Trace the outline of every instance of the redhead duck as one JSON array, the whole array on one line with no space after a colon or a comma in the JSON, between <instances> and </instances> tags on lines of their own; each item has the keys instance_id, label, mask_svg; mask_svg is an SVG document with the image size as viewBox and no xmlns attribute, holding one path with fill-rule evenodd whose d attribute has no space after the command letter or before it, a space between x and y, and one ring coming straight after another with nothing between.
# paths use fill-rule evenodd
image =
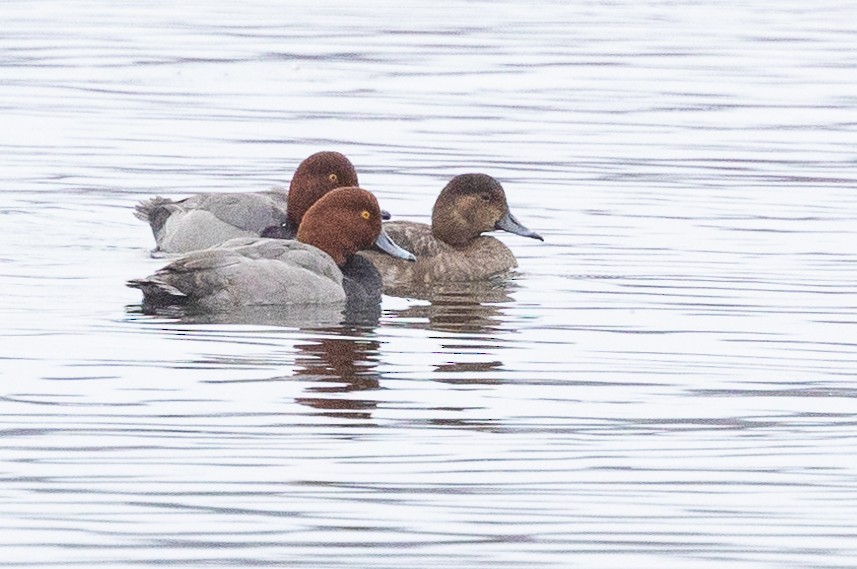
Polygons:
<instances>
[{"instance_id":1,"label":"redhead duck","mask_svg":"<svg viewBox=\"0 0 857 569\"><path fill-rule=\"evenodd\" d=\"M384 223L384 228L394 241L415 254L417 263L406 264L370 251L361 253L372 261L381 274L386 291L439 282L478 281L503 273L517 266L515 256L500 240L481 233L499 229L543 241L541 236L522 225L510 212L502 186L495 178L484 174L463 174L453 178L441 192L434 205L431 225L404 221Z\"/></svg>"},{"instance_id":2,"label":"redhead duck","mask_svg":"<svg viewBox=\"0 0 857 569\"><path fill-rule=\"evenodd\" d=\"M370 192L357 187L346 187L329 192L308 209L299 227L296 240L244 237L233 239L211 248L192 252L179 258L147 278L128 281L128 286L141 289L144 295L144 307L155 308L182 304L198 312L215 312L248 307L346 303L352 305L381 302L382 281L371 263L354 253L375 245L392 256L413 261L413 255L397 246L383 230L378 202Z\"/></svg>"},{"instance_id":3,"label":"redhead duck","mask_svg":"<svg viewBox=\"0 0 857 569\"><path fill-rule=\"evenodd\" d=\"M339 187L358 186L357 173L348 158L337 152L326 151L314 154L303 161L296 170L287 195L282 189L245 193L202 193L177 201L156 197L136 205L135 217L150 223L157 245L156 250L165 253L182 253L206 248L236 237L257 237L261 235L289 239L293 238L302 217L312 204L329 191Z\"/></svg>"}]
</instances>

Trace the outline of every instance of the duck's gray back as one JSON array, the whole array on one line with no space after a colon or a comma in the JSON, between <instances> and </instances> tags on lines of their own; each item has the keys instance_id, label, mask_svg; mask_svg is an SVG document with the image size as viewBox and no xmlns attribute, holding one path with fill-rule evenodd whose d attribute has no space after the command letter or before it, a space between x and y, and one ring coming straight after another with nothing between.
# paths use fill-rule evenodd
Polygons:
<instances>
[{"instance_id":1,"label":"duck's gray back","mask_svg":"<svg viewBox=\"0 0 857 569\"><path fill-rule=\"evenodd\" d=\"M135 215L150 223L158 250L167 253L183 253L213 246L233 238L259 236L266 228L284 224L286 220L287 198L284 188L269 191L249 193L202 193L176 202L162 198L154 198L138 204Z\"/></svg>"},{"instance_id":2,"label":"duck's gray back","mask_svg":"<svg viewBox=\"0 0 857 569\"><path fill-rule=\"evenodd\" d=\"M345 302L345 293L342 286L342 274L329 256L315 247L294 241L258 238L237 238L212 248L193 252L171 263L148 278L132 282L132 286L146 290L155 287L184 295L188 304L206 311L223 311L238 307L301 304L324 304Z\"/></svg>"}]
</instances>

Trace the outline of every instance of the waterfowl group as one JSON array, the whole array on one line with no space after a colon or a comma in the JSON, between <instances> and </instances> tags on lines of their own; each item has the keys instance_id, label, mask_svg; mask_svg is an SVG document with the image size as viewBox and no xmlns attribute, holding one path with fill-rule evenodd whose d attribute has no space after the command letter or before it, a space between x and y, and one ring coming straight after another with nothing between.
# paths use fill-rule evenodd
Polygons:
<instances>
[{"instance_id":1,"label":"waterfowl group","mask_svg":"<svg viewBox=\"0 0 857 569\"><path fill-rule=\"evenodd\" d=\"M307 210L299 227L296 240L244 237L232 239L213 247L191 252L177 259L147 278L129 281L127 285L143 290L145 302L155 305L188 305L199 311L224 311L248 306L339 303L347 302L380 303L382 283L377 273L365 259L355 256L355 252L376 246L390 255L413 261L413 256L392 242L383 230L380 210L376 198L369 192L357 187L346 187L333 190L323 196Z\"/></svg>"},{"instance_id":2,"label":"waterfowl group","mask_svg":"<svg viewBox=\"0 0 857 569\"><path fill-rule=\"evenodd\" d=\"M175 201L157 197L138 204L135 215L151 225L158 253L185 253L147 278L131 280L127 284L144 292L144 306L155 308L178 305L203 313L223 312L247 307L340 304L353 308L380 305L382 291L387 291L441 282L485 280L516 267L515 256L500 240L481 234L498 229L541 240L541 236L523 226L510 212L503 188L497 180L485 174L466 174L454 177L441 192L433 208L431 225L404 221L381 222L390 216L380 208L374 195L358 186L356 169L344 155L334 152L320 152L304 160L295 172L288 193L280 190L250 193L206 193Z\"/></svg>"}]
</instances>

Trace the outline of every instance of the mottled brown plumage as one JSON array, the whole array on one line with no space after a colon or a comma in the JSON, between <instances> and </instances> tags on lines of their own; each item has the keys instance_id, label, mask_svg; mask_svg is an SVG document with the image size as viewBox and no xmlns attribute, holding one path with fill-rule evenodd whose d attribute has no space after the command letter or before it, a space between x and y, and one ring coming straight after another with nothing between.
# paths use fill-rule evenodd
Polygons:
<instances>
[{"instance_id":1,"label":"mottled brown plumage","mask_svg":"<svg viewBox=\"0 0 857 569\"><path fill-rule=\"evenodd\" d=\"M467 244L455 247L436 238L428 224L403 221L392 221L384 224L384 229L397 244L414 254L417 259L415 263L388 262L385 255L372 251L365 251L361 253L372 261L380 273L386 289L439 282L482 280L505 272L517 266L516 260L510 249L496 238L489 236L480 236L470 240Z\"/></svg>"},{"instance_id":2,"label":"mottled brown plumage","mask_svg":"<svg viewBox=\"0 0 857 569\"><path fill-rule=\"evenodd\" d=\"M502 186L493 178L484 174L467 174L454 177L440 194L433 208L431 225L416 222L396 221L385 223L384 228L395 242L415 255L418 260L414 263L403 263L371 251L365 251L360 254L372 261L381 275L386 293L439 282L472 281L487 279L515 268L518 264L510 249L496 238L480 234L497 229L502 229L540 240L540 236L521 225L510 213Z\"/></svg>"}]
</instances>

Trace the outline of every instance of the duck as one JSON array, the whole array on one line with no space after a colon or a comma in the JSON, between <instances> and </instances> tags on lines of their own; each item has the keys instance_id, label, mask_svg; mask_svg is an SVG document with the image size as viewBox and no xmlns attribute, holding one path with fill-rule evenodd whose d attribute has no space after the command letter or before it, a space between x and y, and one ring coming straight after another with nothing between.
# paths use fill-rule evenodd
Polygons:
<instances>
[{"instance_id":1,"label":"duck","mask_svg":"<svg viewBox=\"0 0 857 569\"><path fill-rule=\"evenodd\" d=\"M479 281L503 274L517 266L516 258L510 249L498 239L482 234L496 229L543 241L542 236L524 226L510 211L502 184L490 175L479 173L455 175L439 194L432 211L431 225L408 221L391 221L384 224L385 230L396 243L413 253L417 260L413 263L404 263L372 251L365 251L360 254L369 259L381 274L385 290L391 293L397 289L423 286L434 283Z\"/></svg>"},{"instance_id":2,"label":"duck","mask_svg":"<svg viewBox=\"0 0 857 569\"><path fill-rule=\"evenodd\" d=\"M374 246L388 254L406 261L414 261L414 256L396 244L383 229L381 211L374 194L360 187L346 187L329 191L307 210L299 226L295 240L259 237L238 237L210 248L194 251L179 257L146 278L129 280L127 286L141 290L144 296L143 305L153 311L160 307L181 306L197 313L214 313L253 307L277 307L299 305L345 304L354 307L380 304L383 284L379 273L370 262L356 253Z\"/></svg>"},{"instance_id":3,"label":"duck","mask_svg":"<svg viewBox=\"0 0 857 569\"><path fill-rule=\"evenodd\" d=\"M314 154L302 161L292 178L288 192L281 188L257 192L201 193L176 201L158 196L141 202L135 208L135 217L150 224L156 243L154 253L179 254L210 247L237 237L272 237L293 240L304 213L322 196L337 187L355 187L359 186L356 170L348 158L339 152L323 151Z\"/></svg>"}]
</instances>

